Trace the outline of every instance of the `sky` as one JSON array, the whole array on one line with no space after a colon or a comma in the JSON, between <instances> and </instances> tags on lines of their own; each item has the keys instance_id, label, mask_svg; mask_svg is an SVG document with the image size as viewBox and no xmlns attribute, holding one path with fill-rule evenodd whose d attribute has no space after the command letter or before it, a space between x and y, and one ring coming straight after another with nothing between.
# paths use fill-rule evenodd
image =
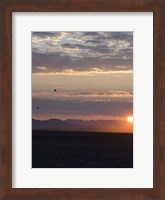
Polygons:
<instances>
[{"instance_id":1,"label":"sky","mask_svg":"<svg viewBox=\"0 0 165 200\"><path fill-rule=\"evenodd\" d=\"M70 119L93 120L124 120L129 116L133 116L133 32L33 32L32 35L32 117L36 119L46 119L55 118L63 120Z\"/></svg>"}]
</instances>

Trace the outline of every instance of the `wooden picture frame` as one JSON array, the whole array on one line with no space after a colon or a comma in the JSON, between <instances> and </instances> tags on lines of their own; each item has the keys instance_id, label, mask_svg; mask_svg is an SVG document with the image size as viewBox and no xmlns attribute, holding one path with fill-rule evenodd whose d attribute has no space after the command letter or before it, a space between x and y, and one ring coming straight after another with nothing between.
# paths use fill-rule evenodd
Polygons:
<instances>
[{"instance_id":1,"label":"wooden picture frame","mask_svg":"<svg viewBox=\"0 0 165 200\"><path fill-rule=\"evenodd\" d=\"M149 200L153 199L161 200L165 199L165 157L164 116L164 94L165 86L164 82L165 52L165 2L164 0L115 0L117 1L109 0L97 1L87 0L69 0L6 0L1 0L0 9L0 91L0 101L1 99L0 110L0 178L1 182L0 187L0 199L8 200L17 199L27 200L38 199L52 199L72 199L93 200L97 199L104 200L126 199L135 200ZM65 188L56 189L58 188L50 189L43 188L41 189L33 189L27 188L23 189L15 188L17 189L12 188L12 12L153 12L154 14L154 88L154 94L153 98L154 102L154 164L154 172L153 170L154 183L153 188L130 188L108 188L82 188L78 189L74 188L70 189Z\"/></svg>"}]
</instances>

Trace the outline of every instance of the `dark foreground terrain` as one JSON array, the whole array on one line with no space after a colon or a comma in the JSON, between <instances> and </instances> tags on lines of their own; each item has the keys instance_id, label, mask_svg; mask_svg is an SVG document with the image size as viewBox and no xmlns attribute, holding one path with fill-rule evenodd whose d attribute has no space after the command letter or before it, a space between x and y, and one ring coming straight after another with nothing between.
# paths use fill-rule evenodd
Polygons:
<instances>
[{"instance_id":1,"label":"dark foreground terrain","mask_svg":"<svg viewBox=\"0 0 165 200\"><path fill-rule=\"evenodd\" d=\"M83 132L61 131L45 131L33 130L32 137L32 167L35 168L133 168L133 134L113 133L101 133Z\"/></svg>"}]
</instances>

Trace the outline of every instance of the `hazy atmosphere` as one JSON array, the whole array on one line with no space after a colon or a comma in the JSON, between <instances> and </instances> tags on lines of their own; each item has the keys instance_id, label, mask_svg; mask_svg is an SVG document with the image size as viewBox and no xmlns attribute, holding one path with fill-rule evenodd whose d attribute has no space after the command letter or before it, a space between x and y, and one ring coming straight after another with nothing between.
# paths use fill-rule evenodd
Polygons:
<instances>
[{"instance_id":1,"label":"hazy atmosphere","mask_svg":"<svg viewBox=\"0 0 165 200\"><path fill-rule=\"evenodd\" d=\"M43 120L54 119L66 120L70 119L79 120L111 120L111 125L109 128L110 131L114 131L113 124L115 126L120 124L120 130L118 126L117 131L124 132L132 132L132 123L128 123L127 118L133 115L133 32L32 32L32 95L33 99L32 103L33 107L32 114L33 119Z\"/></svg>"}]
</instances>

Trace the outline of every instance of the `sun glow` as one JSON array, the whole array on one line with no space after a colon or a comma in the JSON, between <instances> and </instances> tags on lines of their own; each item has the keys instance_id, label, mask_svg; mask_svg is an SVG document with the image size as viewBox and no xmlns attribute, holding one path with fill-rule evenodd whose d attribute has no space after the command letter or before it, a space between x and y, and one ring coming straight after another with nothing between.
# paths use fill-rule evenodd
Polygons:
<instances>
[{"instance_id":1,"label":"sun glow","mask_svg":"<svg viewBox=\"0 0 165 200\"><path fill-rule=\"evenodd\" d=\"M128 122L133 122L133 116L129 116L127 119Z\"/></svg>"}]
</instances>

